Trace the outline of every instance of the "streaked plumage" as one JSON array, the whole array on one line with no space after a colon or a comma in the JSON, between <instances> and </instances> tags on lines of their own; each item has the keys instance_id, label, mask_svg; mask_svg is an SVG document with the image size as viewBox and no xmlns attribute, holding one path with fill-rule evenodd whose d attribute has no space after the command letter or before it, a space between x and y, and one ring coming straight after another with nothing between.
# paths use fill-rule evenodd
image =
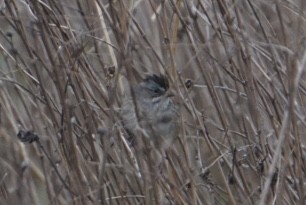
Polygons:
<instances>
[{"instance_id":1,"label":"streaked plumage","mask_svg":"<svg viewBox=\"0 0 306 205\"><path fill-rule=\"evenodd\" d=\"M166 77L162 75L150 75L137 85L132 87L133 91L135 95L135 101L138 113L139 121L137 121L135 111L136 111L133 100L130 95L124 102L122 107L121 114L123 121L124 126L129 133L135 138L137 134L136 129L141 128L145 130L149 138L157 145L168 146L169 142L173 141L177 134L177 127L178 115L177 108L173 102L171 98L172 94L169 91L169 83Z\"/></svg>"}]
</instances>

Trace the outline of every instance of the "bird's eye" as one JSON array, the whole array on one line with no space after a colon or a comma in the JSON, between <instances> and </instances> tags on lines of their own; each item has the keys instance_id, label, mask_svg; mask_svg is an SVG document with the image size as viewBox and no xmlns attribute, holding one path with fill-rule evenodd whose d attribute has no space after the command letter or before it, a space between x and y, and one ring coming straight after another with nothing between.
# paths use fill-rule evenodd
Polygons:
<instances>
[{"instance_id":1,"label":"bird's eye","mask_svg":"<svg viewBox=\"0 0 306 205\"><path fill-rule=\"evenodd\" d=\"M156 84L154 83L150 83L152 84L147 84L147 90L152 94L150 95L158 96L163 94L164 93L164 89Z\"/></svg>"},{"instance_id":2,"label":"bird's eye","mask_svg":"<svg viewBox=\"0 0 306 205\"><path fill-rule=\"evenodd\" d=\"M162 90L158 88L151 88L150 91L153 95L157 96L162 94Z\"/></svg>"},{"instance_id":3,"label":"bird's eye","mask_svg":"<svg viewBox=\"0 0 306 205\"><path fill-rule=\"evenodd\" d=\"M161 92L160 91L159 89L154 89L153 92L157 94Z\"/></svg>"}]
</instances>

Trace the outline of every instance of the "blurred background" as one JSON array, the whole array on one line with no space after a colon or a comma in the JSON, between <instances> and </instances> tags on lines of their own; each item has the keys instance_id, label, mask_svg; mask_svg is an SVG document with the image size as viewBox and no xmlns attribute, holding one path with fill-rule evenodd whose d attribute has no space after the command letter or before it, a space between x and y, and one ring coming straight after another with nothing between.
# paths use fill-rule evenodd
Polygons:
<instances>
[{"instance_id":1,"label":"blurred background","mask_svg":"<svg viewBox=\"0 0 306 205\"><path fill-rule=\"evenodd\" d=\"M55 1L1 0L0 5L0 204L213 204L261 204L305 204L305 168L306 85L304 71L306 59L306 2L302 0L247 0L241 1L219 0L94 0L90 1L70 0ZM180 128L178 138L166 152L162 164L157 165L157 158L149 149L141 155L128 141L119 116L121 105L128 87L137 83L145 76L152 73L166 75L175 94L175 101L180 109Z\"/></svg>"}]
</instances>

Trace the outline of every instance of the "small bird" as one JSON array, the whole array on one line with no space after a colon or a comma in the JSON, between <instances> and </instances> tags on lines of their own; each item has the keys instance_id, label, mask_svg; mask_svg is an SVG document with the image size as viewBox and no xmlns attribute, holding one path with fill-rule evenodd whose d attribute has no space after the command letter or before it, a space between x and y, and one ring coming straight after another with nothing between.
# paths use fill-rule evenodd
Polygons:
<instances>
[{"instance_id":1,"label":"small bird","mask_svg":"<svg viewBox=\"0 0 306 205\"><path fill-rule=\"evenodd\" d=\"M132 95L128 96L122 106L121 115L125 129L133 137L137 137L137 130L143 129L148 137L151 139L156 146L168 147L174 140L178 133L178 111L177 107L172 100L173 93L170 92L168 79L163 75L157 75L153 74L148 76L140 83L131 87L132 91L134 94L134 101Z\"/></svg>"}]
</instances>

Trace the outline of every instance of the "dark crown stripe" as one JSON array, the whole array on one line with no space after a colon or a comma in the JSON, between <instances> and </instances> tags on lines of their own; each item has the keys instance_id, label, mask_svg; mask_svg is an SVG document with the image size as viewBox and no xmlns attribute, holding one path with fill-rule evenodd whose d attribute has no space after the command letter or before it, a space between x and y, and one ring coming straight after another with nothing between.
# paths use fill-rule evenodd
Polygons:
<instances>
[{"instance_id":1,"label":"dark crown stripe","mask_svg":"<svg viewBox=\"0 0 306 205\"><path fill-rule=\"evenodd\" d=\"M159 76L154 74L153 75L147 76L144 81L153 81L162 87L166 90L169 88L169 83L167 78L165 78L167 77L163 75L159 75Z\"/></svg>"}]
</instances>

